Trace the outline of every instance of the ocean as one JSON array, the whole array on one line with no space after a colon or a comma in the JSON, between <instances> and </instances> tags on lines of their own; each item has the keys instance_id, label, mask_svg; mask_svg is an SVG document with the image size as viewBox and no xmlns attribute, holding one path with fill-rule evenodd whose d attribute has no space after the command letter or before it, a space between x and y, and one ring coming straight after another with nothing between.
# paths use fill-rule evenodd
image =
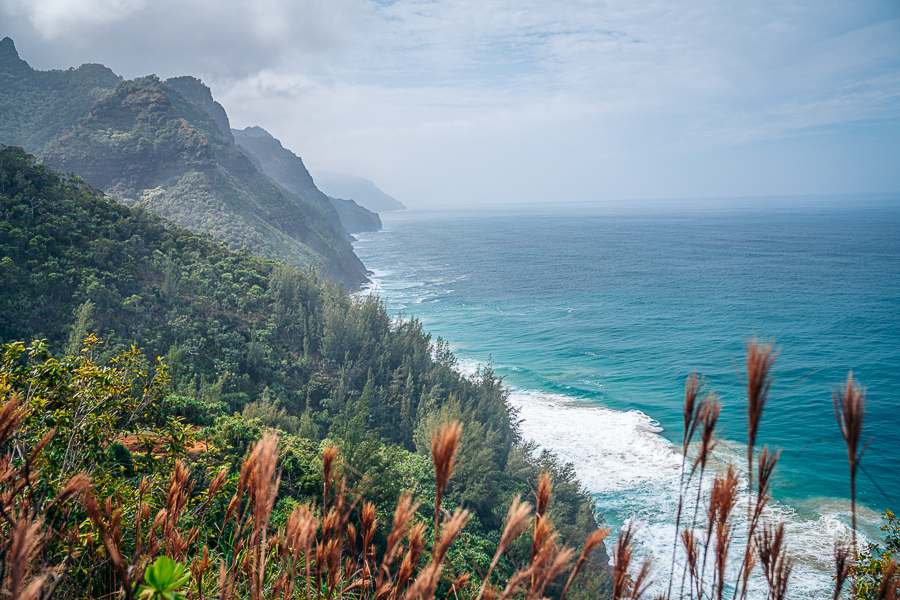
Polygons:
<instances>
[{"instance_id":1,"label":"ocean","mask_svg":"<svg viewBox=\"0 0 900 600\"><path fill-rule=\"evenodd\" d=\"M871 439L858 479L861 525L868 538L877 540L879 517L885 508L900 509L900 364L900 199L882 197L729 203L709 201L693 208L607 206L599 204L558 204L408 211L382 214L383 230L358 236L354 249L373 274L369 293L379 294L393 315L419 318L427 330L449 342L466 374L489 362L509 387L511 404L519 410L522 434L574 464L581 481L597 502L600 518L615 529L631 521L637 528L641 555L655 561L658 591L665 584L672 555L681 462L682 406L685 379L694 369L705 378L706 389L720 394L723 407L714 473L730 462L746 472L746 414L742 380L744 348L750 338L773 343L778 350L771 397L764 414L758 441L782 450L767 519L786 522L789 547L796 560L788 597L797 599L830 597L833 544L848 535L850 511L847 453L834 418L831 394L850 372L867 390L866 439ZM738 506L735 548L743 548L746 507ZM764 582L755 577L751 597L764 598Z\"/></svg>"}]
</instances>

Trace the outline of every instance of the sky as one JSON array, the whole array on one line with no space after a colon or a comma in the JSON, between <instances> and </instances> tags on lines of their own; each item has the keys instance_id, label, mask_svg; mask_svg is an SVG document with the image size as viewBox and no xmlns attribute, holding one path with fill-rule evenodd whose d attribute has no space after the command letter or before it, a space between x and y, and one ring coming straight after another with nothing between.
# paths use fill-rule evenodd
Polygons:
<instances>
[{"instance_id":1,"label":"sky","mask_svg":"<svg viewBox=\"0 0 900 600\"><path fill-rule=\"evenodd\" d=\"M626 0L456 0L0 0L0 36L12 36L22 58L38 69L62 69L88 62L105 64L124 77L193 75L203 80L228 112L233 127L262 126L303 158L308 167L360 174L409 206L536 202L900 192L900 0L757 0L749 2Z\"/></svg>"}]
</instances>

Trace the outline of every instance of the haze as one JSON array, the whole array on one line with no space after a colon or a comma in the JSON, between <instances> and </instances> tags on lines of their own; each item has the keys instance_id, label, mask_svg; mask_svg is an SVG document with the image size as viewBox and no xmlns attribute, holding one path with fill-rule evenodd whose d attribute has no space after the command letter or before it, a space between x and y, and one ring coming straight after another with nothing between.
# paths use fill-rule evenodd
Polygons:
<instances>
[{"instance_id":1,"label":"haze","mask_svg":"<svg viewBox=\"0 0 900 600\"><path fill-rule=\"evenodd\" d=\"M37 69L63 69L86 62L102 62L127 79L151 73L164 77L187 74L202 78L226 109L235 128L260 125L302 157L311 170L326 169L362 175L409 206L660 198L897 192L900 188L900 2L891 0L719 3L688 0L680 2L484 1L261 0L257 2L165 0L0 0L0 36L12 36L22 57Z\"/></svg>"}]
</instances>

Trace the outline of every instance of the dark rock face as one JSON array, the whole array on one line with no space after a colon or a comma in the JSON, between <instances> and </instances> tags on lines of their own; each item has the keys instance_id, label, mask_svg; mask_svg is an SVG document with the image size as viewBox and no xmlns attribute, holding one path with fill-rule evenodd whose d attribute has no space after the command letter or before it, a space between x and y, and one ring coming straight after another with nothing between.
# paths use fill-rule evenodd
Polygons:
<instances>
[{"instance_id":1,"label":"dark rock face","mask_svg":"<svg viewBox=\"0 0 900 600\"><path fill-rule=\"evenodd\" d=\"M165 83L176 90L189 100L197 104L207 112L216 123L222 135L233 144L234 139L227 114L222 105L213 99L211 90L198 79L190 76L182 76L168 79Z\"/></svg>"},{"instance_id":2,"label":"dark rock face","mask_svg":"<svg viewBox=\"0 0 900 600\"><path fill-rule=\"evenodd\" d=\"M32 70L29 64L20 58L17 51L13 40L8 37L4 37L0 42L0 66L5 72L22 74L26 74Z\"/></svg>"},{"instance_id":3,"label":"dark rock face","mask_svg":"<svg viewBox=\"0 0 900 600\"><path fill-rule=\"evenodd\" d=\"M329 197L329 199L337 211L346 229L351 233L369 232L381 230L382 225L381 220L377 213L372 212L360 206L352 200L347 200Z\"/></svg>"}]
</instances>

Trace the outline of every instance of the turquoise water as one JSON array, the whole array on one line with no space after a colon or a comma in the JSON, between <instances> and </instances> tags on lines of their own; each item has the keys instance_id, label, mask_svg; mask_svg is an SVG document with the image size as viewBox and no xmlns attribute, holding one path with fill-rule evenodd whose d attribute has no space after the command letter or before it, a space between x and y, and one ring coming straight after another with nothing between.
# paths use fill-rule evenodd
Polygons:
<instances>
[{"instance_id":1,"label":"turquoise water","mask_svg":"<svg viewBox=\"0 0 900 600\"><path fill-rule=\"evenodd\" d=\"M706 378L708 389L719 393L723 401L721 463L744 460L745 418L741 380L744 344L752 336L775 343L780 352L774 369L775 381L758 440L782 449L770 518L787 520L797 547L822 557L800 560L791 597L819 597L829 586L825 572L834 539L846 535L849 490L846 455L832 410L832 388L845 380L849 369L867 389L867 437L872 439L857 483L865 520L870 526L884 508L900 508L900 446L894 440L900 424L900 202L882 201L863 209L833 204L826 209L705 210L630 213L590 205L386 213L383 231L360 237L355 250L374 275L374 288L393 313L420 318L428 330L449 340L466 371L491 359L512 390L512 403L521 410L523 434L572 462L613 526L634 518L643 529L644 552L665 565L671 554L680 457L672 449L680 444L684 378L695 368Z\"/></svg>"}]
</instances>

